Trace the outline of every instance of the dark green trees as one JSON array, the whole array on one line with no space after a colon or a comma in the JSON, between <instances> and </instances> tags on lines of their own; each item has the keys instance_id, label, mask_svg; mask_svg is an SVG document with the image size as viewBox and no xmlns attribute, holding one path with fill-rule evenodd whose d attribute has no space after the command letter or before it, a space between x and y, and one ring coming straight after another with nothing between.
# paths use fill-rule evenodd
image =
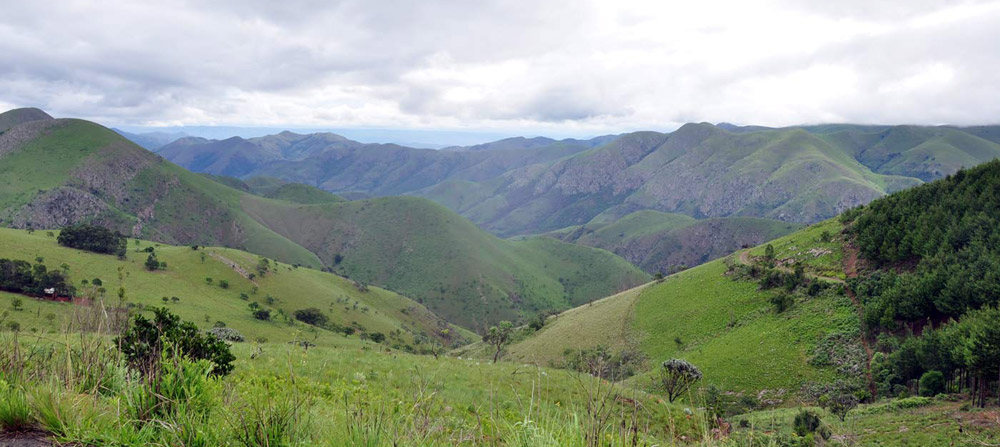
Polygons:
<instances>
[{"instance_id":1,"label":"dark green trees","mask_svg":"<svg viewBox=\"0 0 1000 447\"><path fill-rule=\"evenodd\" d=\"M127 238L120 233L100 226L84 224L79 224L64 228L60 233L57 240L60 245L98 253L110 254L114 254L120 257L124 257L127 249Z\"/></svg>"}]
</instances>

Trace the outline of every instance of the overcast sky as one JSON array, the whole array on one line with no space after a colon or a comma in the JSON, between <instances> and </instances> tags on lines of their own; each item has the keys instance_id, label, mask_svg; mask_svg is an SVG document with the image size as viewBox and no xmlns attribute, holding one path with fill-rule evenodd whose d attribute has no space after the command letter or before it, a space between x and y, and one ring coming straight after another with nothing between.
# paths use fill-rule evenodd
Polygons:
<instances>
[{"instance_id":1,"label":"overcast sky","mask_svg":"<svg viewBox=\"0 0 1000 447\"><path fill-rule=\"evenodd\" d=\"M684 122L729 122L773 126L825 122L947 124L1000 123L1000 2L996 1L716 1L550 1L542 0L298 1L244 0L222 1L4 1L0 18L0 109L36 105L57 116L85 117L112 126L228 125L303 128L373 128L471 130L522 134L593 135L642 129L669 130Z\"/></svg>"}]
</instances>

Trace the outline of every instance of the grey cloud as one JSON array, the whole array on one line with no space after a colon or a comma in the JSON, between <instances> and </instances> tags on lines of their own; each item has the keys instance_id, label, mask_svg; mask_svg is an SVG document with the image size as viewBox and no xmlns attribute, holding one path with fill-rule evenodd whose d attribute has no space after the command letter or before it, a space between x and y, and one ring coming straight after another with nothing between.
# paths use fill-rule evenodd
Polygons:
<instances>
[{"instance_id":1,"label":"grey cloud","mask_svg":"<svg viewBox=\"0 0 1000 447\"><path fill-rule=\"evenodd\" d=\"M306 0L283 2L260 0L201 2L179 0L147 4L131 2L19 2L6 5L0 24L0 102L45 108L58 115L87 117L115 125L154 122L354 126L527 127L566 123L608 132L682 120L747 122L777 125L837 118L855 122L980 123L996 121L1000 108L1000 50L1000 8L988 8L997 2L964 2L956 7L984 8L984 14L936 23L907 24L917 19L948 15L956 3L926 0L881 2L804 2L785 0L760 4L759 15L722 19L683 14L654 1L625 7L618 2L586 1L425 0L419 1ZM753 34L788 25L768 21L775 10L834 25L844 23L844 35L804 51L791 49L798 39L818 36L787 34L788 48L767 40L768 46L747 49L740 45ZM810 105L782 88L783 81L818 67L837 67L857 79L848 93ZM930 67L945 67L953 73L949 85L909 93L900 82ZM680 28L690 33L665 39L660 35ZM806 82L806 87L825 88L820 78ZM749 93L748 86L762 86L773 90ZM719 68L729 58L741 62ZM508 63L520 68L504 73Z\"/></svg>"}]
</instances>

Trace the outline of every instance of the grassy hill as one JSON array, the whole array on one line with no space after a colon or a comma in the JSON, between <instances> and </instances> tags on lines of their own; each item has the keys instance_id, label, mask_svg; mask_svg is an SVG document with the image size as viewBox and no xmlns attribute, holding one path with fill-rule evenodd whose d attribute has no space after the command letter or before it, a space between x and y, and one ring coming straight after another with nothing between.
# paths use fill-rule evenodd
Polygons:
<instances>
[{"instance_id":1,"label":"grassy hill","mask_svg":"<svg viewBox=\"0 0 1000 447\"><path fill-rule=\"evenodd\" d=\"M54 119L49 115L40 109L34 108L20 108L0 113L0 133L6 132L9 129L18 125L33 121L41 121Z\"/></svg>"},{"instance_id":2,"label":"grassy hill","mask_svg":"<svg viewBox=\"0 0 1000 447\"><path fill-rule=\"evenodd\" d=\"M1 136L8 146L0 152L0 173L6 181L0 187L0 225L18 228L56 228L87 220L133 236L178 245L228 246L314 269L332 268L359 281L390 288L425 302L431 308L472 327L506 318L514 319L540 310L562 309L624 289L647 279L644 273L608 252L549 240L512 243L497 239L444 207L420 198L394 198L349 202L309 186L269 181L253 181L249 188L272 199L254 195L240 185L189 172L133 144L111 130L83 120L61 119L23 123Z\"/></svg>"},{"instance_id":3,"label":"grassy hill","mask_svg":"<svg viewBox=\"0 0 1000 447\"><path fill-rule=\"evenodd\" d=\"M626 350L640 353L648 359L647 368L669 358L683 358L700 367L705 375L705 384L736 393L761 393L771 400L794 402L801 398L803 387L811 383L826 383L845 376L837 370L863 362L857 310L847 296L837 292L835 280L826 281L830 287L815 296L795 293L790 309L777 313L771 299L783 293L782 289L762 290L756 281L738 276L734 272L744 259L763 255L764 247L758 247L743 255L738 254L713 261L668 277L663 280L578 307L552 317L541 330L511 345L506 356L508 360L560 366L566 362L565 351L605 346L614 351ZM841 227L837 221L827 221L774 241L776 257L790 263L797 259L809 275L828 274L830 265L839 263L843 256L839 240L822 241L824 233L838 235ZM628 380L638 386L648 386L650 372L646 372ZM835 356L828 351L835 342L840 348ZM479 348L474 345L461 351L475 354ZM825 360L836 356L842 364Z\"/></svg>"},{"instance_id":4,"label":"grassy hill","mask_svg":"<svg viewBox=\"0 0 1000 447\"><path fill-rule=\"evenodd\" d=\"M623 260L606 251L577 246L542 237L519 241L502 240L482 231L470 222L441 206L420 198L396 197L303 206L245 195L242 207L257 220L315 253L338 273L364 282L383 285L417 299L449 320L477 329L499 319L515 320L538 311L571 307L646 281L648 276Z\"/></svg>"},{"instance_id":5,"label":"grassy hill","mask_svg":"<svg viewBox=\"0 0 1000 447\"><path fill-rule=\"evenodd\" d=\"M250 341L261 338L274 342L305 340L324 346L361 346L358 334L348 337L290 320L296 310L312 307L320 308L331 321L343 326L360 325L368 332L380 332L389 336L388 345L414 345L414 339L447 344L476 337L461 329L447 324L420 304L398 294L374 287L365 292L358 290L352 281L327 273L272 261L271 273L249 280L232 266L238 266L244 272L255 272L259 256L237 250L217 247L207 247L194 250L187 246L170 246L142 240L130 240L127 260L60 246L49 232L0 229L0 258L20 259L35 263L39 257L51 271L66 265L65 271L82 296L93 296L118 305L118 287L125 288L125 302L143 307L166 306L173 312L205 329L211 328L218 320L241 332ZM17 322L26 333L42 332L77 327L80 314L90 311L86 306L40 300L0 291L0 308L8 311L4 323ZM152 247L159 261L167 263L167 269L150 272L142 265L149 253L140 251ZM273 319L266 322L255 319L248 307L252 301L272 311ZM82 280L92 281L99 278L107 292L100 293L97 287L82 285ZM11 303L19 297L24 304L23 310L13 311ZM447 337L442 336L443 329L454 335Z\"/></svg>"}]
</instances>

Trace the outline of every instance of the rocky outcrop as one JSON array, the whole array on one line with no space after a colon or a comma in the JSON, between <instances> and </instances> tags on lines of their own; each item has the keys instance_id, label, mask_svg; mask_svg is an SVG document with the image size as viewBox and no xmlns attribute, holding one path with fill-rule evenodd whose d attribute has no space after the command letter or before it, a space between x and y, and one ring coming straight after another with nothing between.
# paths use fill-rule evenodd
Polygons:
<instances>
[{"instance_id":1,"label":"rocky outcrop","mask_svg":"<svg viewBox=\"0 0 1000 447\"><path fill-rule=\"evenodd\" d=\"M102 201L90 193L69 187L61 187L39 194L29 203L25 205L15 212L11 219L11 226L15 228L59 228L98 217L108 210L108 206Z\"/></svg>"}]
</instances>

